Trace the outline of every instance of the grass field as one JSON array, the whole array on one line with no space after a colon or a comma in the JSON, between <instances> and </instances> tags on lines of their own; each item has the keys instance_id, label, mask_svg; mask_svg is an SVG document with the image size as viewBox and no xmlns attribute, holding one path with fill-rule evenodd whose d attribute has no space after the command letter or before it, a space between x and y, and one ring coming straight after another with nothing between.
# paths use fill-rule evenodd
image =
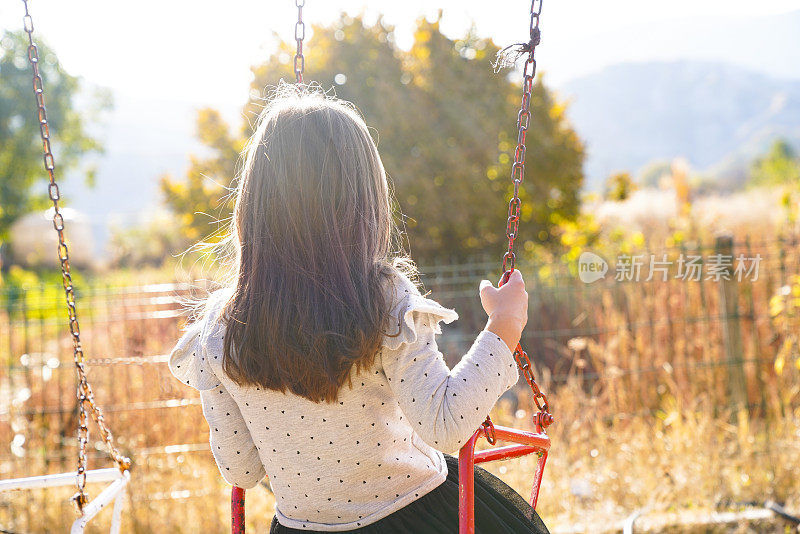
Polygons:
<instances>
[{"instance_id":1,"label":"grass field","mask_svg":"<svg viewBox=\"0 0 800 534\"><path fill-rule=\"evenodd\" d=\"M764 257L759 280L725 285L710 281L688 283L673 279L663 282L582 284L567 273L548 272L549 278L530 279L531 313L524 340L558 420L549 430L553 443L537 509L554 532L593 532L618 529L623 519L639 509L646 513L640 522L655 532L713 511L734 511L772 499L800 512L800 370L797 345L800 292L798 241L785 239L735 244ZM165 354L180 334L180 300L190 292L188 285L93 286L81 295L85 344L92 382L122 449L135 459L125 516L124 532L223 532L227 530L228 489L218 474L210 454L198 396L168 375ZM75 399L70 345L59 316L60 296L52 287L31 287L3 299L0 330L0 478L69 471L75 466ZM431 267L423 281L435 298L459 311L462 319L445 329L440 346L451 364L479 331L482 315L477 300L476 283L497 265L481 264ZM0 528L12 533L62 532L75 516L67 502L72 488L0 495ZM526 391L520 387L499 401L492 415L496 423L531 428ZM261 486L248 492L248 530L263 533L272 518L273 496ZM535 460L526 457L488 467L527 497ZM93 441L90 460L93 467L110 465L100 444ZM779 522L751 524L755 531L784 532ZM109 519L102 516L91 532L102 532ZM707 532L707 527L683 527L672 531ZM526 266L522 272L543 272L535 266ZM673 255L686 250L678 247L666 250ZM736 530L728 524L714 531Z\"/></svg>"}]
</instances>

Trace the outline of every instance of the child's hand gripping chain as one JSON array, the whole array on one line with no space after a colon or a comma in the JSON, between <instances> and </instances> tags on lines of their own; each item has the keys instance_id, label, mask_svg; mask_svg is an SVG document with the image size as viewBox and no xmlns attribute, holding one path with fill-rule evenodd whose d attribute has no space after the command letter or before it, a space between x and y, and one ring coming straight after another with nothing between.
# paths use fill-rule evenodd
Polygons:
<instances>
[{"instance_id":1,"label":"child's hand gripping chain","mask_svg":"<svg viewBox=\"0 0 800 534\"><path fill-rule=\"evenodd\" d=\"M489 317L486 329L501 337L512 352L516 349L521 337L522 332L527 322L528 296L521 273L514 269L505 284L501 283L499 288L495 288L488 279L480 282L480 298L483 307Z\"/></svg>"}]
</instances>

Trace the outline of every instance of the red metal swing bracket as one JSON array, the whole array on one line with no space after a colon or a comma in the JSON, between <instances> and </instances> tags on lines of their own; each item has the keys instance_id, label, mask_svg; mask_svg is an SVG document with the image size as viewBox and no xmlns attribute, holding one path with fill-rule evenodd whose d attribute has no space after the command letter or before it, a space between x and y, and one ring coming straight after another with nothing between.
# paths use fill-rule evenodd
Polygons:
<instances>
[{"instance_id":1,"label":"red metal swing bracket","mask_svg":"<svg viewBox=\"0 0 800 534\"><path fill-rule=\"evenodd\" d=\"M234 486L231 491L231 530L232 534L245 534L245 490L242 488Z\"/></svg>"},{"instance_id":2,"label":"red metal swing bracket","mask_svg":"<svg viewBox=\"0 0 800 534\"><path fill-rule=\"evenodd\" d=\"M551 443L537 417L535 432L524 431L500 426L493 426L493 440L502 440L513 444L475 452L475 446L478 438L482 435L486 436L486 426L479 428L459 451L459 534L475 534L474 488L474 468L475 464L498 460L516 458L536 452L539 456L533 482L533 486L530 502L531 506L535 509L537 503L539 490Z\"/></svg>"}]
</instances>

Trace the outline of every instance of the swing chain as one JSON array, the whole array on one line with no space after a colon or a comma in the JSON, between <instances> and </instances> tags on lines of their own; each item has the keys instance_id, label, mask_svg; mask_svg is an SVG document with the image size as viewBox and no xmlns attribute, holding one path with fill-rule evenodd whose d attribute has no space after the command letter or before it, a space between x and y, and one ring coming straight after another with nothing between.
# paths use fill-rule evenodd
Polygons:
<instances>
[{"instance_id":1,"label":"swing chain","mask_svg":"<svg viewBox=\"0 0 800 534\"><path fill-rule=\"evenodd\" d=\"M546 395L541 391L536 382L531 363L527 353L519 346L514 353L514 357L517 363L533 393L533 400L543 418L542 423L545 427L552 423L552 416L549 412L549 402Z\"/></svg>"},{"instance_id":2,"label":"swing chain","mask_svg":"<svg viewBox=\"0 0 800 534\"><path fill-rule=\"evenodd\" d=\"M298 17L296 22L294 35L296 43L296 53L294 57L294 73L296 77L296 83L303 83L304 63L305 61L303 53L303 41L305 37L305 24L302 18L302 10L305 4L305 0L295 0L295 3L298 10Z\"/></svg>"},{"instance_id":3,"label":"swing chain","mask_svg":"<svg viewBox=\"0 0 800 534\"><path fill-rule=\"evenodd\" d=\"M506 283L515 267L514 241L518 234L522 203L519 194L520 186L524 179L526 144L526 137L531 117L530 106L536 69L535 48L540 42L539 20L543 0L532 0L529 30L530 41L522 46L522 50L527 54L523 69L522 97L517 119L518 134L511 174L513 185L513 196L509 202L506 229L506 235L508 239L508 248L503 257L502 263L503 275L499 285ZM513 355L517 364L533 393L533 400L539 411L533 418L537 431L542 431L554 421L549 411L549 403L545 394L541 392L536 382L531 361L526 353L518 343ZM495 444L494 425L488 415L481 428L489 444Z\"/></svg>"},{"instance_id":4,"label":"swing chain","mask_svg":"<svg viewBox=\"0 0 800 534\"><path fill-rule=\"evenodd\" d=\"M489 444L494 445L496 441L495 432L494 426L489 415L487 415L485 421L480 425Z\"/></svg>"},{"instance_id":5,"label":"swing chain","mask_svg":"<svg viewBox=\"0 0 800 534\"><path fill-rule=\"evenodd\" d=\"M131 461L120 453L113 444L113 436L105 421L102 411L95 401L92 388L87 379L83 349L81 343L74 288L69 265L69 252L64 233L64 219L59 207L60 193L58 185L55 180L55 161L51 148L51 140L45 102L43 80L40 74L38 48L33 39L33 21L29 11L27 0L23 0L25 11L23 26L29 41L28 58L33 74L33 88L37 106L40 135L43 145L43 158L44 166L49 178L48 193L54 209L53 224L58 236L58 256L61 266L70 331L73 347L73 357L78 378L77 396L78 402L78 463L76 481L78 491L71 499L76 506L78 513L82 514L88 499L85 489L87 474L87 459L86 450L89 440L87 405L98 427L102 438L121 471L130 470Z\"/></svg>"},{"instance_id":6,"label":"swing chain","mask_svg":"<svg viewBox=\"0 0 800 534\"><path fill-rule=\"evenodd\" d=\"M526 148L526 137L531 116L530 104L536 71L535 48L540 42L539 19L542 6L542 0L533 0L531 6L531 15L529 28L530 42L525 45L525 49L528 55L524 63L521 106L518 113L517 122L518 135L515 149L511 175L513 183L513 195L509 203L506 230L506 235L508 239L508 248L503 257L502 267L504 272L514 271L515 265L514 241L518 234L519 223L521 216L521 200L519 196L520 186L524 179L524 172Z\"/></svg>"}]
</instances>

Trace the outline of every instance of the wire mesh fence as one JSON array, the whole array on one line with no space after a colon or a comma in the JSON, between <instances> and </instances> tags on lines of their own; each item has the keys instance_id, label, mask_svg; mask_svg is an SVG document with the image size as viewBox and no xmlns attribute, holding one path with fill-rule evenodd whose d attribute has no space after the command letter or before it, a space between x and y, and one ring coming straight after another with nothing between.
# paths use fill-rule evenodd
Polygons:
<instances>
[{"instance_id":1,"label":"wire mesh fence","mask_svg":"<svg viewBox=\"0 0 800 534\"><path fill-rule=\"evenodd\" d=\"M586 394L578 409L590 410L594 420L609 421L656 417L667 403L690 411L700 404L724 414L743 410L765 422L798 408L797 318L800 307L800 245L795 238L758 243L720 240L605 259L607 275L591 282L581 281L581 261L553 264L519 263L530 294L529 322L522 339L558 417L560 392L572 387ZM132 532L224 532L228 492L208 452L207 431L196 394L173 379L166 368L167 354L184 322L182 301L198 289L190 284L163 284L133 287L82 287L78 294L90 378L124 453L135 459L125 529ZM76 465L76 400L71 348L64 324L58 285L0 290L0 479L69 471ZM444 305L457 309L461 320L444 327L439 347L452 365L466 350L486 321L477 290L481 278L499 279L497 258L484 258L469 264L444 263L421 268L423 288ZM74 517L65 489L0 495L0 528L12 532L47 532L66 526ZM267 489L250 492L248 527L265 529L271 516L272 496ZM507 393L500 420L513 418L529 409L523 388ZM697 280L679 276L687 257L700 257L701 273ZM759 258L757 273L736 273L736 257ZM108 464L94 433L89 464L97 467ZM715 255L731 256L731 263L717 269ZM641 273L632 276L638 260Z\"/></svg>"},{"instance_id":2,"label":"wire mesh fence","mask_svg":"<svg viewBox=\"0 0 800 534\"><path fill-rule=\"evenodd\" d=\"M777 393L793 379L797 369L783 371L775 362L782 346L797 335L798 240L794 238L757 243L746 241L734 243L723 236L714 242L633 253L605 259L610 269L606 277L589 283L580 280L580 261L552 265L521 264L530 296L528 324L523 335L523 345L552 389L576 380L588 390L600 387L617 413L641 413L658 409L666 394L686 403L701 397L723 408L740 405L763 412L786 410L785 399ZM449 265L427 270L424 282L435 298L459 311L461 320L444 329L444 343L453 355L462 354L485 319L476 290L477 280L489 274L499 277L496 261L471 265ZM692 258L697 258L697 274L687 278L679 271ZM631 258L641 262L639 276L631 275ZM736 272L738 258L753 270ZM717 255L732 259L720 266ZM796 363L797 345L789 358ZM653 258L660 270L652 272Z\"/></svg>"}]
</instances>

